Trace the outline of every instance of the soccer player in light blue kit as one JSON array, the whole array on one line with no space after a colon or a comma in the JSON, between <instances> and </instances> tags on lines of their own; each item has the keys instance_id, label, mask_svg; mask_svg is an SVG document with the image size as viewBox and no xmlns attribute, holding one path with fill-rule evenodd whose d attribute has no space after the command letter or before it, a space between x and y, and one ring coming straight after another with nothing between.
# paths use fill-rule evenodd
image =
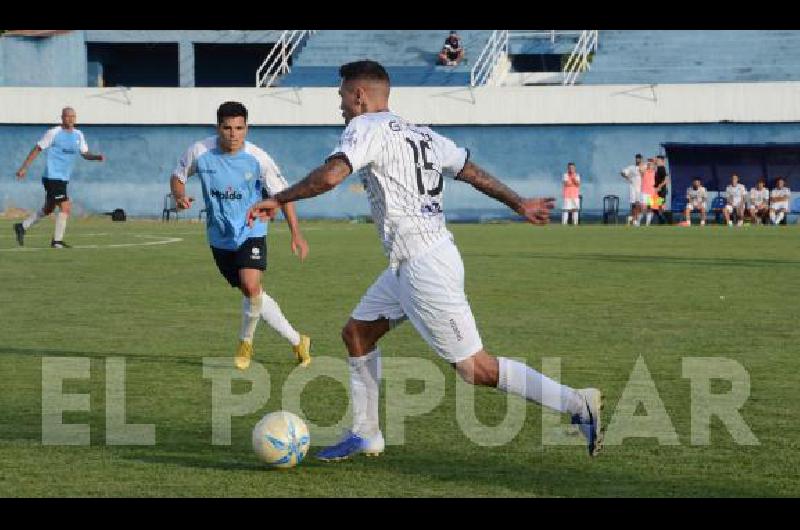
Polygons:
<instances>
[{"instance_id":1,"label":"soccer player in light blue kit","mask_svg":"<svg viewBox=\"0 0 800 530\"><path fill-rule=\"evenodd\" d=\"M246 140L247 128L247 110L240 102L225 102L217 110L217 135L194 143L183 155L171 177L171 188L178 209L191 208L192 198L186 196L185 183L190 176L195 174L200 178L207 214L207 237L218 269L232 287L238 288L244 294L240 338L234 364L242 371L247 368L253 355L253 339L258 320L262 318L292 345L298 364L306 367L310 362L310 338L297 332L286 319L275 301L262 290L261 279L267 263L266 233L268 224L261 222L248 226L247 219L249 208L259 201L289 187L276 164L266 152ZM293 204L289 204L282 209L290 230L292 251L304 260L308 252L308 246L301 233Z\"/></svg>"},{"instance_id":2,"label":"soccer player in light blue kit","mask_svg":"<svg viewBox=\"0 0 800 530\"><path fill-rule=\"evenodd\" d=\"M32 149L16 174L19 180L25 179L28 168L41 151L47 150L46 170L42 179L46 194L45 203L41 210L35 211L21 223L15 223L14 228L18 244L23 245L26 231L42 218L48 216L58 206L60 210L56 218L54 236L50 246L54 248L69 248L70 246L63 241L67 220L71 212L71 203L67 194L67 187L76 158L80 154L85 160L104 161L104 155L90 153L82 132L75 128L76 112L72 107L65 107L62 111L61 118L62 124L48 130Z\"/></svg>"}]
</instances>

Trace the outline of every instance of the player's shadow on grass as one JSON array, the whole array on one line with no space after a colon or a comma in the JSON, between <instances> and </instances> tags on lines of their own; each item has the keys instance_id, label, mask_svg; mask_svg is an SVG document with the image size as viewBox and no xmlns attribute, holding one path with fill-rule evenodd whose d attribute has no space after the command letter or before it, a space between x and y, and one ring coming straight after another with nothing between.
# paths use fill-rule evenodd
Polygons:
<instances>
[{"instance_id":1,"label":"player's shadow on grass","mask_svg":"<svg viewBox=\"0 0 800 530\"><path fill-rule=\"evenodd\" d=\"M122 456L125 460L147 464L164 465L171 465L190 468L211 469L230 471L255 471L262 472L267 469L265 465L255 460L251 453L239 455L203 454L193 454L184 452L153 454L132 454Z\"/></svg>"},{"instance_id":2,"label":"player's shadow on grass","mask_svg":"<svg viewBox=\"0 0 800 530\"><path fill-rule=\"evenodd\" d=\"M670 264L695 266L750 267L795 266L800 265L800 260L746 258L702 258L696 257L662 256L621 254L603 254L599 253L581 254L543 254L531 252L512 252L500 254L491 254L476 252L464 252L464 256L475 257L502 258L516 258L567 261L581 261L619 263L637 263Z\"/></svg>"},{"instance_id":3,"label":"player's shadow on grass","mask_svg":"<svg viewBox=\"0 0 800 530\"><path fill-rule=\"evenodd\" d=\"M281 470L271 468L265 464L257 461L252 451L233 451L225 453L230 448L220 447L215 453L200 451L196 453L192 453L184 448L170 453L147 454L147 450L142 450L140 454L137 449L129 454L120 455L123 459L133 462L158 465L170 465L196 469L203 469L233 471L280 472ZM300 465L304 467L322 467L332 465L316 460L313 456L318 449L312 448Z\"/></svg>"},{"instance_id":4,"label":"player's shadow on grass","mask_svg":"<svg viewBox=\"0 0 800 530\"><path fill-rule=\"evenodd\" d=\"M107 352L94 352L40 348L22 348L6 346L0 346L0 355L19 355L45 357L85 357L101 359L112 357L122 357L128 360L147 362L164 363L168 363L202 367L203 363L202 358L183 356L156 354L149 354L118 352L111 351Z\"/></svg>"}]
</instances>

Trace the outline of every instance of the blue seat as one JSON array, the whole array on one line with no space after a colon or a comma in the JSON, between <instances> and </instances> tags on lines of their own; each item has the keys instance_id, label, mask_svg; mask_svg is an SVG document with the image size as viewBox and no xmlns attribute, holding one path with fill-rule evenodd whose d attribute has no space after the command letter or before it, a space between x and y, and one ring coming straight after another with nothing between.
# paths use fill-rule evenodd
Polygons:
<instances>
[{"instance_id":1,"label":"blue seat","mask_svg":"<svg viewBox=\"0 0 800 530\"><path fill-rule=\"evenodd\" d=\"M723 195L719 194L713 199L711 205L711 211L714 213L717 224L722 222L722 213L727 201Z\"/></svg>"},{"instance_id":2,"label":"blue seat","mask_svg":"<svg viewBox=\"0 0 800 530\"><path fill-rule=\"evenodd\" d=\"M788 224L797 224L800 219L800 197L796 197L791 203L791 207L789 212L785 217L785 222Z\"/></svg>"},{"instance_id":3,"label":"blue seat","mask_svg":"<svg viewBox=\"0 0 800 530\"><path fill-rule=\"evenodd\" d=\"M607 195L603 197L603 212L602 217L604 225L612 223L617 224L619 220L619 197L616 195Z\"/></svg>"}]
</instances>

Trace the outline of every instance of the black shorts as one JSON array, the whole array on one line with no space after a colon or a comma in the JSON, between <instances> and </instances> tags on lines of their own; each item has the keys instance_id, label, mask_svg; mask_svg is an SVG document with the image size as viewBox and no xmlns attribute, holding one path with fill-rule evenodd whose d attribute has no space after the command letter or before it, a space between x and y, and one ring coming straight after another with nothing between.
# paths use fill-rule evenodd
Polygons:
<instances>
[{"instance_id":1,"label":"black shorts","mask_svg":"<svg viewBox=\"0 0 800 530\"><path fill-rule=\"evenodd\" d=\"M69 200L67 193L67 181L52 179L42 178L42 182L45 189L47 202L53 202L56 204Z\"/></svg>"},{"instance_id":2,"label":"black shorts","mask_svg":"<svg viewBox=\"0 0 800 530\"><path fill-rule=\"evenodd\" d=\"M255 269L263 271L266 270L267 262L267 250L265 237L255 237L246 239L237 250L230 250L220 249L212 246L211 250L218 269L232 287L238 288L240 285L239 270L244 269Z\"/></svg>"}]
</instances>

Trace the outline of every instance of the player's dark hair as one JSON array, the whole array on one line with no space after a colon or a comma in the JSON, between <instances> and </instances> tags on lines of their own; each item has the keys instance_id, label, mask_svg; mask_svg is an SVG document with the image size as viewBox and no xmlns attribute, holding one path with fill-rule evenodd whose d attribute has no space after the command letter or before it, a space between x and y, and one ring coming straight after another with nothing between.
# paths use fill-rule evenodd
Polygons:
<instances>
[{"instance_id":1,"label":"player's dark hair","mask_svg":"<svg viewBox=\"0 0 800 530\"><path fill-rule=\"evenodd\" d=\"M575 163L574 162L570 162L566 165L571 166L575 166Z\"/></svg>"},{"instance_id":2,"label":"player's dark hair","mask_svg":"<svg viewBox=\"0 0 800 530\"><path fill-rule=\"evenodd\" d=\"M367 80L384 82L390 85L390 79L388 74L384 67L378 62L370 60L362 60L344 64L340 67L339 72L340 77L345 81L358 80Z\"/></svg>"},{"instance_id":3,"label":"player's dark hair","mask_svg":"<svg viewBox=\"0 0 800 530\"><path fill-rule=\"evenodd\" d=\"M641 159L644 157L639 153L638 152L635 156L635 159Z\"/></svg>"},{"instance_id":4,"label":"player's dark hair","mask_svg":"<svg viewBox=\"0 0 800 530\"><path fill-rule=\"evenodd\" d=\"M764 184L765 186L766 184L766 179L762 177L758 179L757 183L759 183L759 182Z\"/></svg>"},{"instance_id":5,"label":"player's dark hair","mask_svg":"<svg viewBox=\"0 0 800 530\"><path fill-rule=\"evenodd\" d=\"M227 101L220 105L217 111L217 123L221 124L225 118L228 118L242 116L247 123L248 113L246 107L241 103L233 101Z\"/></svg>"}]
</instances>

